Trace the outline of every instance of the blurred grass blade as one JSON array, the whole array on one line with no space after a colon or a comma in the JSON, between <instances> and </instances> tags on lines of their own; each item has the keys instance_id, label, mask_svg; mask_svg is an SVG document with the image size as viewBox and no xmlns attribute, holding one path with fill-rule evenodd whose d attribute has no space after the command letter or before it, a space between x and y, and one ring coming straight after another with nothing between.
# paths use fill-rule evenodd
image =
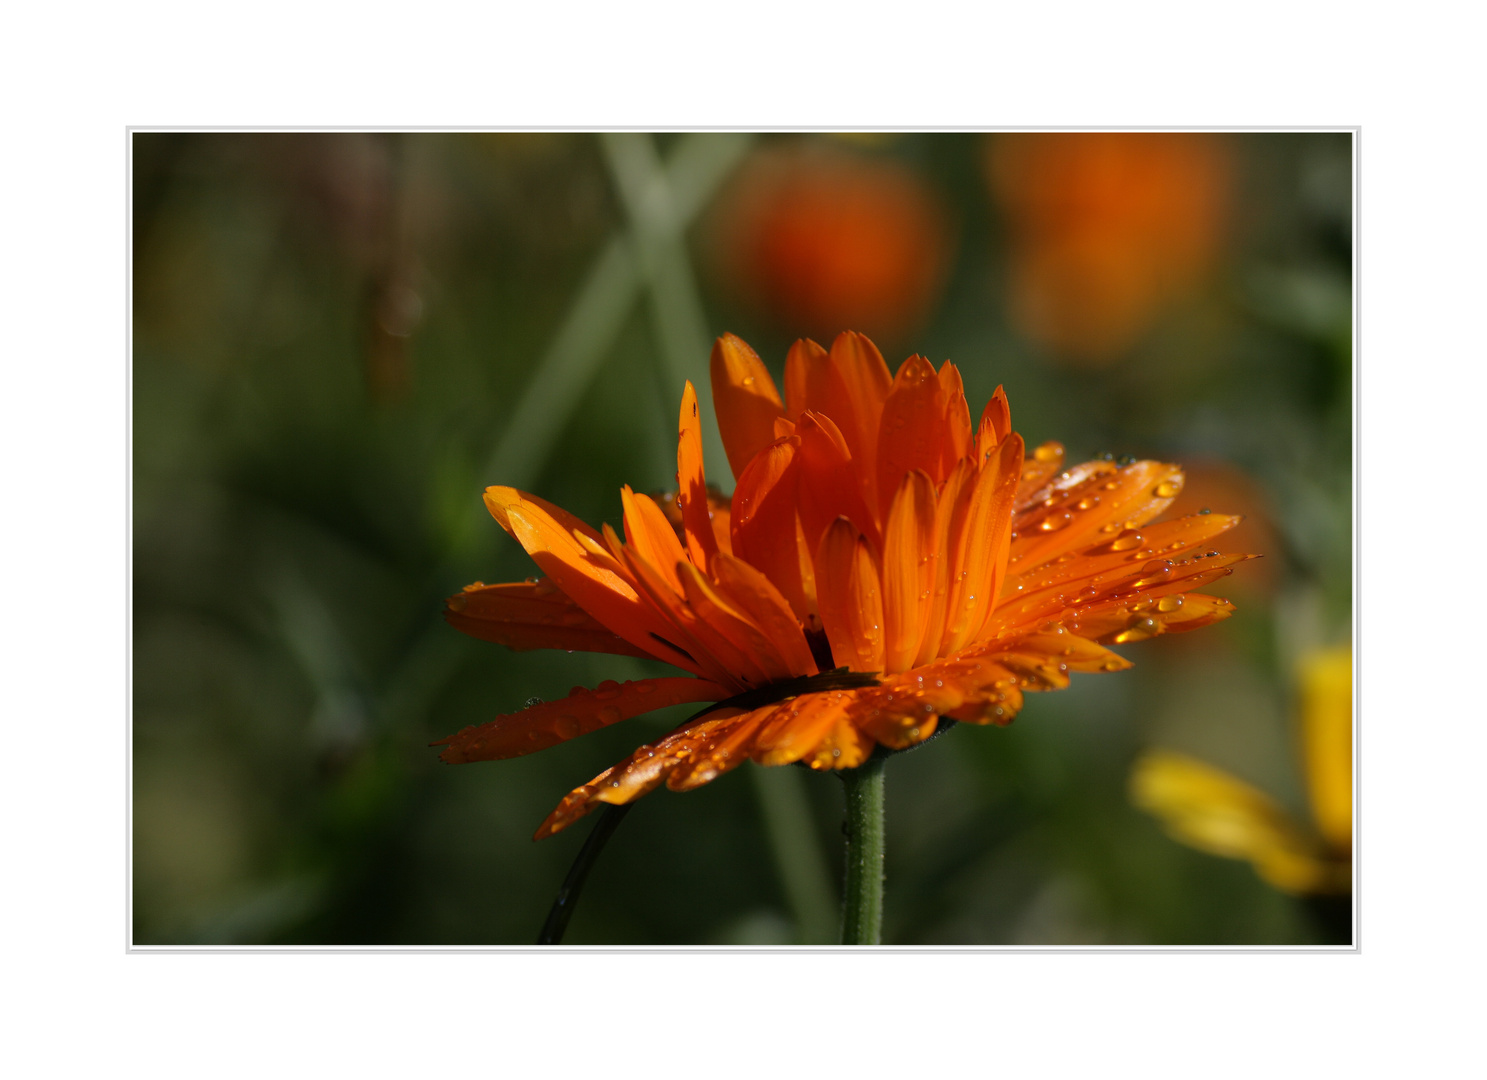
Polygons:
<instances>
[{"instance_id":1,"label":"blurred grass blade","mask_svg":"<svg viewBox=\"0 0 1487 1080\"><path fill-rule=\"evenodd\" d=\"M813 817L799 770L786 767L753 767L746 770L753 778L771 848L786 896L796 923L799 942L803 944L836 944L838 936L838 917L837 904L813 823Z\"/></svg>"},{"instance_id":2,"label":"blurred grass blade","mask_svg":"<svg viewBox=\"0 0 1487 1080\"><path fill-rule=\"evenodd\" d=\"M712 338L685 245L684 230L697 209L693 192L679 193L670 171L663 167L651 135L641 133L606 133L602 138L608 164L630 220L635 257L649 294L651 312L664 366L666 401L679 400L684 381L690 380L704 399L709 391L708 360ZM751 140L743 135L694 135L677 154L676 166L689 165L689 170L719 177L740 160ZM713 463L715 476L727 461L712 410L706 409L703 418L704 459Z\"/></svg>"},{"instance_id":3,"label":"blurred grass blade","mask_svg":"<svg viewBox=\"0 0 1487 1080\"><path fill-rule=\"evenodd\" d=\"M550 347L539 361L480 479L485 483L498 483L530 489L599 365L619 333L643 282L636 251L657 243L654 238L636 242L624 232L610 239L587 275ZM662 231L678 238L705 205L748 147L749 136L725 134L695 134L683 140L660 176L666 192L666 220ZM689 332L706 346L707 335L698 314ZM696 305L694 293L685 301ZM484 518L483 509L473 522Z\"/></svg>"}]
</instances>

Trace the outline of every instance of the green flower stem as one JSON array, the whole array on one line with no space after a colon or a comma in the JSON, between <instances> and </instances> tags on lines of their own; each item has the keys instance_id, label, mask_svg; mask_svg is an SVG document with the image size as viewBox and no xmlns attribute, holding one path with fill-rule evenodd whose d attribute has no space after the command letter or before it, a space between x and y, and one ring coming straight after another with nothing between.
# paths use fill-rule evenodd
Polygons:
<instances>
[{"instance_id":1,"label":"green flower stem","mask_svg":"<svg viewBox=\"0 0 1487 1080\"><path fill-rule=\"evenodd\" d=\"M842 916L842 944L880 945L884 889L885 821L884 758L871 758L861 766L841 773L845 785L847 844Z\"/></svg>"}]
</instances>

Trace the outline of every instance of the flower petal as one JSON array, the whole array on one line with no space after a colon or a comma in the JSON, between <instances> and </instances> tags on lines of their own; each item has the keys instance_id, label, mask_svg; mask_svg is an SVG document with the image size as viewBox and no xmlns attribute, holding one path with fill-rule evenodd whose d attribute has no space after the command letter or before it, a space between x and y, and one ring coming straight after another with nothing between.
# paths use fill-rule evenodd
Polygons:
<instances>
[{"instance_id":1,"label":"flower petal","mask_svg":"<svg viewBox=\"0 0 1487 1080\"><path fill-rule=\"evenodd\" d=\"M713 729L704 737L696 741L689 756L672 770L666 780L667 788L678 792L692 790L717 778L748 760L756 737L762 724L771 712L770 707L753 710Z\"/></svg>"},{"instance_id":2,"label":"flower petal","mask_svg":"<svg viewBox=\"0 0 1487 1080\"><path fill-rule=\"evenodd\" d=\"M791 675L813 675L820 672L799 623L784 596L762 573L743 561L721 552L713 564L713 585L737 607L745 612L768 638L785 662Z\"/></svg>"},{"instance_id":3,"label":"flower petal","mask_svg":"<svg viewBox=\"0 0 1487 1080\"><path fill-rule=\"evenodd\" d=\"M785 765L798 760L816 748L846 718L847 710L854 696L853 692L839 690L806 694L790 699L771 708L754 741L752 754L754 761L767 766Z\"/></svg>"},{"instance_id":4,"label":"flower petal","mask_svg":"<svg viewBox=\"0 0 1487 1080\"><path fill-rule=\"evenodd\" d=\"M990 613L999 587L1010 530L1013 497L1021 474L1023 446L1021 437L1015 433L1002 441L972 482L964 516L952 523L947 548L949 560L949 591L946 610L946 634L940 651L952 654L971 641Z\"/></svg>"},{"instance_id":5,"label":"flower petal","mask_svg":"<svg viewBox=\"0 0 1487 1080\"><path fill-rule=\"evenodd\" d=\"M878 437L876 471L879 508L888 508L904 477L914 470L922 470L936 483L943 478L939 471L943 454L945 399L944 389L931 362L916 354L906 360L898 370L883 408Z\"/></svg>"},{"instance_id":6,"label":"flower petal","mask_svg":"<svg viewBox=\"0 0 1487 1080\"><path fill-rule=\"evenodd\" d=\"M700 416L695 390L690 381L685 384L680 412L677 457L678 504L681 510L687 549L693 562L706 569L717 550L709 509L709 500L704 471Z\"/></svg>"},{"instance_id":7,"label":"flower petal","mask_svg":"<svg viewBox=\"0 0 1487 1080\"><path fill-rule=\"evenodd\" d=\"M978 475L974 458L964 457L958 461L936 495L934 534L930 544L932 600L916 655L915 666L926 664L939 655L946 631L946 617L950 601L951 569L950 538L957 514L964 515L966 508L961 497L967 486Z\"/></svg>"},{"instance_id":8,"label":"flower petal","mask_svg":"<svg viewBox=\"0 0 1487 1080\"><path fill-rule=\"evenodd\" d=\"M769 372L752 348L733 334L727 332L715 342L709 359L713 401L719 429L734 478L740 477L753 456L774 441L774 422L785 415L784 406Z\"/></svg>"},{"instance_id":9,"label":"flower petal","mask_svg":"<svg viewBox=\"0 0 1487 1080\"><path fill-rule=\"evenodd\" d=\"M1301 734L1308 793L1314 819L1323 837L1336 851L1350 851L1352 846L1353 771L1352 767L1353 697L1351 648L1345 646L1308 653L1299 664Z\"/></svg>"},{"instance_id":10,"label":"flower petal","mask_svg":"<svg viewBox=\"0 0 1487 1080\"><path fill-rule=\"evenodd\" d=\"M1134 804L1157 817L1170 835L1189 846L1223 857L1249 860L1264 879L1278 888L1293 893L1341 891L1347 887L1346 865L1329 864L1318 845L1270 796L1224 772L1195 759L1167 751L1153 751L1138 761L1131 775L1131 794Z\"/></svg>"},{"instance_id":11,"label":"flower petal","mask_svg":"<svg viewBox=\"0 0 1487 1080\"><path fill-rule=\"evenodd\" d=\"M750 714L736 710L723 709L638 749L624 760L568 794L541 825L533 837L536 841L555 834L603 804L624 805L657 788L678 765L689 757L695 747L709 738L716 730Z\"/></svg>"},{"instance_id":12,"label":"flower petal","mask_svg":"<svg viewBox=\"0 0 1487 1080\"><path fill-rule=\"evenodd\" d=\"M786 366L787 416L793 421L807 408L831 418L841 432L852 457L864 499L871 511L878 514L876 456L882 409L893 380L877 348L863 335L844 331L835 340L828 355L812 341L797 342L790 351Z\"/></svg>"},{"instance_id":13,"label":"flower petal","mask_svg":"<svg viewBox=\"0 0 1487 1080\"><path fill-rule=\"evenodd\" d=\"M867 536L877 550L881 542L877 523L862 497L855 466L843 437L834 422L823 414L807 411L801 414L796 430L800 440L800 485L798 504L803 533L809 551L817 551L825 530L839 517L847 517Z\"/></svg>"},{"instance_id":14,"label":"flower petal","mask_svg":"<svg viewBox=\"0 0 1487 1080\"><path fill-rule=\"evenodd\" d=\"M741 689L768 681L764 669L750 652L738 645L699 616L685 596L674 592L659 571L650 565L633 550L624 549L622 553L626 566L634 577L642 597L652 605L658 619L664 620L665 629L657 634L658 639L686 651L703 667L703 673L715 681Z\"/></svg>"},{"instance_id":15,"label":"flower petal","mask_svg":"<svg viewBox=\"0 0 1487 1080\"><path fill-rule=\"evenodd\" d=\"M938 377L941 384L944 413L941 441L941 457L937 470L932 474L938 482L943 481L964 457L972 451L972 434L969 410L961 375L956 365L946 360L939 370Z\"/></svg>"},{"instance_id":16,"label":"flower petal","mask_svg":"<svg viewBox=\"0 0 1487 1080\"><path fill-rule=\"evenodd\" d=\"M676 569L677 563L687 560L687 553L663 511L649 496L634 493L627 484L621 491L626 545L658 571L679 596L683 590Z\"/></svg>"},{"instance_id":17,"label":"flower petal","mask_svg":"<svg viewBox=\"0 0 1487 1080\"><path fill-rule=\"evenodd\" d=\"M496 492L504 525L550 579L597 621L645 652L691 672L702 674L698 661L665 642L666 625L639 595L633 577L605 547L602 537L570 515L555 518L540 500L530 499L513 489L492 488L487 490L488 503Z\"/></svg>"},{"instance_id":18,"label":"flower petal","mask_svg":"<svg viewBox=\"0 0 1487 1080\"><path fill-rule=\"evenodd\" d=\"M875 748L875 741L857 726L846 714L836 716L832 725L818 743L803 755L801 760L813 770L835 770L855 768L865 762Z\"/></svg>"},{"instance_id":19,"label":"flower petal","mask_svg":"<svg viewBox=\"0 0 1487 1080\"><path fill-rule=\"evenodd\" d=\"M890 673L904 671L913 664L932 605L935 563L932 558L935 520L934 484L926 473L917 469L903 477L891 501L885 530L882 572L884 627L884 671Z\"/></svg>"},{"instance_id":20,"label":"flower petal","mask_svg":"<svg viewBox=\"0 0 1487 1080\"><path fill-rule=\"evenodd\" d=\"M649 657L653 652L640 649L599 623L549 581L488 585L476 582L446 600L445 620L463 633L520 651L536 649L557 649Z\"/></svg>"},{"instance_id":21,"label":"flower petal","mask_svg":"<svg viewBox=\"0 0 1487 1080\"><path fill-rule=\"evenodd\" d=\"M1031 503L1034 497L1063 467L1065 451L1061 443L1051 441L1040 444L1026 457L1019 486L1014 505L1020 511Z\"/></svg>"},{"instance_id":22,"label":"flower petal","mask_svg":"<svg viewBox=\"0 0 1487 1080\"><path fill-rule=\"evenodd\" d=\"M792 669L771 640L744 609L734 604L700 570L688 563L681 563L677 568L684 587L688 606L700 622L728 641L740 654L749 660L751 669L762 671L764 682L772 682L791 677L801 673Z\"/></svg>"},{"instance_id":23,"label":"flower petal","mask_svg":"<svg viewBox=\"0 0 1487 1080\"><path fill-rule=\"evenodd\" d=\"M1198 593L1184 593L1168 597L1168 610L1162 610L1162 600L1155 601L1149 610L1135 612L1128 600L1115 600L1083 610L1064 623L1071 632L1098 642L1128 643L1142 640L1167 632L1184 632L1203 627L1231 616L1236 608L1229 600Z\"/></svg>"},{"instance_id":24,"label":"flower petal","mask_svg":"<svg viewBox=\"0 0 1487 1080\"><path fill-rule=\"evenodd\" d=\"M1037 506L1019 513L1013 523L1014 535L1011 546L1011 564L1018 568L1042 564L1124 530L1136 530L1166 509L1181 490L1184 475L1177 466L1153 461L1140 461L1117 469L1104 462L1090 462L1061 474Z\"/></svg>"},{"instance_id":25,"label":"flower petal","mask_svg":"<svg viewBox=\"0 0 1487 1080\"><path fill-rule=\"evenodd\" d=\"M877 568L868 544L848 518L838 518L823 536L817 557L817 596L822 624L832 651L833 662L855 671L880 672L884 670L884 625L882 592Z\"/></svg>"},{"instance_id":26,"label":"flower petal","mask_svg":"<svg viewBox=\"0 0 1487 1080\"><path fill-rule=\"evenodd\" d=\"M730 690L711 682L695 678L673 677L615 683L607 680L594 690L575 687L569 696L558 701L538 703L516 713L503 715L482 725L472 726L431 745L445 746L439 757L447 763L502 760L542 750L625 719L677 704L721 700L729 695Z\"/></svg>"},{"instance_id":27,"label":"flower petal","mask_svg":"<svg viewBox=\"0 0 1487 1080\"><path fill-rule=\"evenodd\" d=\"M734 493L731 514L733 553L763 573L780 590L803 625L815 612L813 573L807 576L808 564L803 568L799 550L797 506L799 437L793 436L778 440L754 458L743 474Z\"/></svg>"},{"instance_id":28,"label":"flower petal","mask_svg":"<svg viewBox=\"0 0 1487 1080\"><path fill-rule=\"evenodd\" d=\"M984 461L1001 441L1011 432L1010 411L1008 402L1003 386L999 384L992 397L984 407L977 433L977 461Z\"/></svg>"}]
</instances>

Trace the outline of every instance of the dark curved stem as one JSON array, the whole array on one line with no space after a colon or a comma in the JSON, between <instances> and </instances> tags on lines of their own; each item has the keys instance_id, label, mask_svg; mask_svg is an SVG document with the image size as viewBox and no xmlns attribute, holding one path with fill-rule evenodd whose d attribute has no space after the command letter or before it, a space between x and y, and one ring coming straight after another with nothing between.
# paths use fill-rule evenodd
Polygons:
<instances>
[{"instance_id":1,"label":"dark curved stem","mask_svg":"<svg viewBox=\"0 0 1487 1080\"><path fill-rule=\"evenodd\" d=\"M594 827L588 836L559 890L537 941L540 946L560 944L586 878L603 848L633 804L606 805Z\"/></svg>"}]
</instances>

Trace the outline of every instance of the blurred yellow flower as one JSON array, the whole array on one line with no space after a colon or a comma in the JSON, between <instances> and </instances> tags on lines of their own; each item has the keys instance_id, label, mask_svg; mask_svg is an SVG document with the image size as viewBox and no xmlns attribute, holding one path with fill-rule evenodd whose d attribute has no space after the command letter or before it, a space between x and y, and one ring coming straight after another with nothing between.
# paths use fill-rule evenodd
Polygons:
<instances>
[{"instance_id":1,"label":"blurred yellow flower","mask_svg":"<svg viewBox=\"0 0 1487 1080\"><path fill-rule=\"evenodd\" d=\"M1143 756L1133 768L1130 786L1133 803L1160 819L1170 836L1197 849L1223 857L1249 860L1263 879L1278 889L1295 894L1345 893L1351 890L1352 814L1352 664L1348 647L1313 652L1302 660L1299 673L1302 758L1315 827L1300 824L1270 796L1231 775L1186 755L1158 749Z\"/></svg>"}]
</instances>

